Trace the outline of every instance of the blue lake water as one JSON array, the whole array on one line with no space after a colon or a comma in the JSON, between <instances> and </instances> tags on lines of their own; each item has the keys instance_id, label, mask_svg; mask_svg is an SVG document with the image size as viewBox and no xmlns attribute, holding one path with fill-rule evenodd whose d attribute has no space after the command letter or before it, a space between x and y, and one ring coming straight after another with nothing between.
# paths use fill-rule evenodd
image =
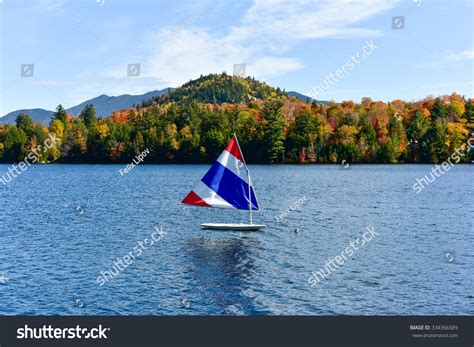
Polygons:
<instances>
[{"instance_id":1,"label":"blue lake water","mask_svg":"<svg viewBox=\"0 0 474 347\"><path fill-rule=\"evenodd\" d=\"M139 165L123 178L119 173L120 165L37 165L29 169L6 186L0 185L0 314L123 315L436 315L474 314L474 222L474 165L458 165L417 194L411 189L416 180L431 172L431 165L355 165L346 170L340 166L321 165L301 166L250 166L262 212L255 213L254 222L268 224L265 232L247 233L200 230L199 224L205 222L247 222L248 214L244 212L193 207L178 204L208 168L202 165ZM323 267L326 260L339 254L369 226L380 234L358 250L326 278L313 287L307 283L311 273ZM157 243L147 247L131 264L101 287L96 280L99 276L113 266L113 261L130 253L139 241L149 238L157 227L167 232ZM274 218L303 196L305 200L298 210L292 210L280 223ZM8 170L9 165L0 165L0 175Z\"/></svg>"}]
</instances>

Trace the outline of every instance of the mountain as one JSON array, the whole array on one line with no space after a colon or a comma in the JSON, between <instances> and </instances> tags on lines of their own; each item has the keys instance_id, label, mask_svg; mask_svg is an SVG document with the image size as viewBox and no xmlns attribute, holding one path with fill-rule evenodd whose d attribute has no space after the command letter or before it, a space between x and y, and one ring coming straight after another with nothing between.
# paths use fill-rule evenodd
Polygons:
<instances>
[{"instance_id":1,"label":"mountain","mask_svg":"<svg viewBox=\"0 0 474 347\"><path fill-rule=\"evenodd\" d=\"M292 97L292 96L297 98L305 102L309 100L309 102L316 101L317 103L321 103L325 105L328 105L328 101L326 101L316 100L310 97L300 93L293 91L289 91L288 93L287 91L288 96Z\"/></svg>"},{"instance_id":2,"label":"mountain","mask_svg":"<svg viewBox=\"0 0 474 347\"><path fill-rule=\"evenodd\" d=\"M108 117L113 111L132 108L134 105L138 105L145 101L165 94L174 89L171 88L165 88L167 89L153 91L139 95L130 95L126 94L118 96L113 96L101 95L95 98L86 101L76 106L67 109L67 112L75 116L78 116L82 109L89 104L93 104L95 108L98 117Z\"/></svg>"},{"instance_id":3,"label":"mountain","mask_svg":"<svg viewBox=\"0 0 474 347\"><path fill-rule=\"evenodd\" d=\"M76 106L74 106L66 110L70 114L77 116L86 105L93 104L96 110L97 117L108 117L113 111L132 108L134 105L138 105L145 101L168 93L174 90L173 88L165 88L167 89L153 91L139 95L130 95L126 94L118 96L113 96L101 95L95 98L86 101ZM13 111L0 118L0 124L14 124L17 116L22 113L26 113L36 122L45 124L49 123L54 112L52 111L37 108L35 109L26 109Z\"/></svg>"},{"instance_id":4,"label":"mountain","mask_svg":"<svg viewBox=\"0 0 474 347\"><path fill-rule=\"evenodd\" d=\"M294 91L290 91L286 93L289 95L287 96L294 97L295 97L305 102L309 100L311 102L313 99L310 97Z\"/></svg>"},{"instance_id":5,"label":"mountain","mask_svg":"<svg viewBox=\"0 0 474 347\"><path fill-rule=\"evenodd\" d=\"M154 97L153 101L162 104L169 102L179 102L183 104L187 104L191 102L210 103L218 104L227 103L235 103L246 102L257 99L265 99L273 93L279 96L286 95L285 91L278 88L274 88L251 77L237 77L224 73L220 74L211 74L204 76L200 76L198 79L192 80L171 92L165 95L158 97Z\"/></svg>"},{"instance_id":6,"label":"mountain","mask_svg":"<svg viewBox=\"0 0 474 347\"><path fill-rule=\"evenodd\" d=\"M98 117L108 117L113 111L129 109L136 105L148 106L154 102L158 103L177 102L187 104L193 101L204 103L235 103L246 102L258 99L265 99L271 95L284 96L293 96L303 101L314 99L294 91L286 92L279 88L274 88L251 77L236 77L223 73L203 76L189 82L176 89L170 88L152 91L141 95L127 95L113 96L101 95L65 110L76 117L86 105L93 104ZM49 124L54 111L38 109L24 109L11 112L0 119L0 124L14 124L18 115L25 112L37 123ZM327 101L316 101L326 105Z\"/></svg>"},{"instance_id":7,"label":"mountain","mask_svg":"<svg viewBox=\"0 0 474 347\"><path fill-rule=\"evenodd\" d=\"M149 103L153 101L162 104L169 102L178 102L186 104L193 101L218 104L225 103L237 103L246 102L257 99L266 99L272 95L283 96L293 96L305 102L308 100L313 101L314 99L294 91L288 92L279 88L275 88L270 86L264 82L261 82L252 77L237 77L223 73L221 74L210 74L188 82L171 92L162 96L152 98ZM328 103L324 101L316 101L326 104Z\"/></svg>"},{"instance_id":8,"label":"mountain","mask_svg":"<svg viewBox=\"0 0 474 347\"><path fill-rule=\"evenodd\" d=\"M39 123L48 124L54 112L46 110L39 108L33 109L25 109L13 111L4 116L0 118L0 124L14 124L17 116L23 113L28 114L34 121Z\"/></svg>"}]
</instances>

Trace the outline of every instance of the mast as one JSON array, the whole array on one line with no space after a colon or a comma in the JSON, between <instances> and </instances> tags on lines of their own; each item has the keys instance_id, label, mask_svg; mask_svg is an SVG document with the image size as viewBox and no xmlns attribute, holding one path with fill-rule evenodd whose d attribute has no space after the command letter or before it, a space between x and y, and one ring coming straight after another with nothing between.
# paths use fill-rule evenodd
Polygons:
<instances>
[{"instance_id":1,"label":"mast","mask_svg":"<svg viewBox=\"0 0 474 347\"><path fill-rule=\"evenodd\" d=\"M250 221L250 225L252 225L252 211L251 194L251 180L248 168L247 169L248 179L249 185L248 183L249 189L249 207Z\"/></svg>"},{"instance_id":2,"label":"mast","mask_svg":"<svg viewBox=\"0 0 474 347\"><path fill-rule=\"evenodd\" d=\"M246 164L245 158L243 157L243 153L240 147L240 145L236 135L234 131L233 135L235 138L240 151L241 154L242 152L242 158L244 162L245 167L247 172L248 181L248 185L249 189L248 189L249 209L249 213L250 225L252 225L252 211L251 192L251 182L250 173L248 168Z\"/></svg>"}]
</instances>

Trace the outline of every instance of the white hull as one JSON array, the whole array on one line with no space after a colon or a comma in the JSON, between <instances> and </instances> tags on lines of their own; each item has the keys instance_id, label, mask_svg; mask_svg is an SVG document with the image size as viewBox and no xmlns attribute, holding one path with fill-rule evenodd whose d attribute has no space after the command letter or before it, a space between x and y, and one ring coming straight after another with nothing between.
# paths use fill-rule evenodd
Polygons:
<instances>
[{"instance_id":1,"label":"white hull","mask_svg":"<svg viewBox=\"0 0 474 347\"><path fill-rule=\"evenodd\" d=\"M204 223L200 225L205 229L224 230L246 231L256 231L261 229L265 229L266 225L258 224L246 224L238 223L240 224L224 223Z\"/></svg>"}]
</instances>

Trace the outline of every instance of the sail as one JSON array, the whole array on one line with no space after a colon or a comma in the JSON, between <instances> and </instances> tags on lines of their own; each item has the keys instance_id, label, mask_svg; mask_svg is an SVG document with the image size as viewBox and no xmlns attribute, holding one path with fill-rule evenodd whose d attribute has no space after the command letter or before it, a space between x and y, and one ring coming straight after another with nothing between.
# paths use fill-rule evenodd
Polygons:
<instances>
[{"instance_id":1,"label":"sail","mask_svg":"<svg viewBox=\"0 0 474 347\"><path fill-rule=\"evenodd\" d=\"M223 152L197 185L181 202L187 204L206 207L229 208L244 210L260 210L247 168L236 137L234 134L229 143Z\"/></svg>"}]
</instances>

